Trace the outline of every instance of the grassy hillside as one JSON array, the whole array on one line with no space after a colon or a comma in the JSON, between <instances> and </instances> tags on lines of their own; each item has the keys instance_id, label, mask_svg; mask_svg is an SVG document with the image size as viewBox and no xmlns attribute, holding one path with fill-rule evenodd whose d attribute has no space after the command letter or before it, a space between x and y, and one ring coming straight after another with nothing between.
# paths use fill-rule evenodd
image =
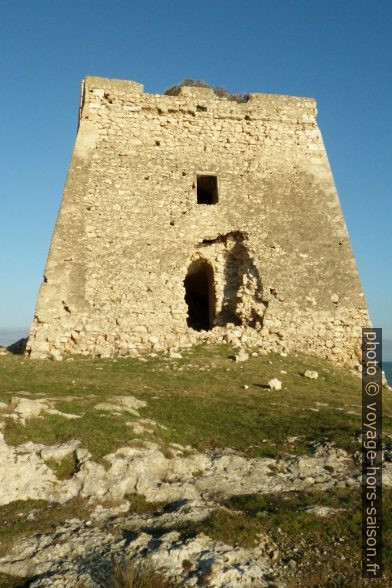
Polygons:
<instances>
[{"instance_id":1,"label":"grassy hillside","mask_svg":"<svg viewBox=\"0 0 392 588\"><path fill-rule=\"evenodd\" d=\"M77 438L98 458L134 437L125 423L131 416L116 416L94 410L95 405L117 395L133 395L148 402L141 416L156 420L168 430L161 428L148 438L166 443L173 442L192 445L201 450L222 447L231 447L252 456L275 456L287 453L307 452L309 443L329 439L342 448L353 451L359 447L361 400L361 386L360 379L326 362L303 355L282 357L278 354L254 357L243 363L234 363L232 350L225 345L213 348L195 348L178 360L168 360L162 357L150 358L144 361L136 359L71 359L61 363L48 361L30 361L17 356L0 356L0 401L7 402L14 396L27 391L34 398L49 398L55 400L55 409L83 416L78 420L68 420L54 415L29 420L25 426L8 422L4 432L7 443L16 444L29 440L50 444ZM392 394L384 393L384 434L392 434ZM267 384L272 377L282 380L282 391L270 391ZM309 380L302 375L306 369L318 370L318 380Z\"/></svg>"},{"instance_id":2,"label":"grassy hillside","mask_svg":"<svg viewBox=\"0 0 392 588\"><path fill-rule=\"evenodd\" d=\"M55 414L29 420L23 425L7 418L3 431L7 444L15 445L29 440L50 445L78 438L99 462L104 455L141 437L133 432L129 422L137 418L129 414L115 414L94 408L98 403L107 402L113 396L134 395L148 404L139 410L143 419L152 419L158 424L142 437L159 443L163 449L171 443L190 445L203 452L231 447L248 456L282 457L286 454L310 454L314 443L330 441L353 454L360 446L361 380L346 371L323 361L301 354L284 357L278 354L251 357L244 363L233 362L233 349L223 346L194 348L176 360L159 357L144 359L97 359L75 358L61 362L35 361L10 355L0 357L0 401L8 403L13 396L50 399L53 407L63 412L81 415L80 419L68 420ZM360 497L358 489L343 489L322 495L315 492L270 496L261 494L235 497L225 501L207 520L182 528L184 535L201 532L231 544L252 546L260 533L267 533L285 554L299 564L287 564L287 574L292 586L355 586L360 580ZM37 514L33 525L23 518L36 502L0 507L0 517L7 530L7 545L24 534L46 530L73 514L75 509L87 516L80 503L52 507L50 515L40 500L35 506ZM372 584L378 586L392 585L390 573L392 558L392 492L384 490L384 528L386 579ZM384 394L383 433L392 439L392 394L387 390ZM306 513L304 509L315 504L331 506L342 510L331 518L325 519ZM59 477L72 476L74 464L70 461L53 465ZM273 377L282 381L282 390L272 392L266 384ZM302 375L306 369L318 370L318 380L307 379ZM134 507L143 510L143 502Z\"/></svg>"}]
</instances>

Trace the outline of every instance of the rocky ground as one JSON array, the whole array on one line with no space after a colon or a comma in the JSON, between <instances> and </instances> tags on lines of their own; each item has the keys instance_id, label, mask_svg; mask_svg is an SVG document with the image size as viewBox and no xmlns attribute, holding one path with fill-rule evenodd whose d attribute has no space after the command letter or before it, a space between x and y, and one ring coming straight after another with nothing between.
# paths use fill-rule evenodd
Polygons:
<instances>
[{"instance_id":1,"label":"rocky ground","mask_svg":"<svg viewBox=\"0 0 392 588\"><path fill-rule=\"evenodd\" d=\"M262 537L258 546L252 549L235 548L201 534L183 541L178 531L171 531L186 522L205 519L225 498L262 491L266 493L305 491L316 486L318 490L339 487L356 486L359 482L359 472L346 452L327 445L315 448L313 456L292 456L287 459L258 458L250 459L231 451L208 455L176 445L163 452L157 444L142 441L138 447L124 447L105 457L105 465L94 462L86 449L80 447L77 440L62 445L48 446L30 443L11 448L1 438L0 455L0 494L3 505L17 500L40 499L52 502L64 502L78 496L88 499L94 507L89 521L73 519L58 527L54 533L36 536L18 543L7 555L0 559L0 572L23 577L36 577L31 586L49 586L68 586L77 586L83 581L85 586L99 586L99 576L109 572L112 557L151 557L158 568L162 568L181 581L182 586L196 586L201 578L209 577L209 586L283 586L279 579L282 564L279 555L266 537ZM126 498L134 493L143 495L150 502L164 502L171 506L170 510L148 515L129 514L130 505ZM47 464L48 460L60 461L73 453L76 459L76 473L68 480L58 480L53 471ZM30 407L33 413L37 410L35 401L18 398L13 415L18 415L18 406ZM334 509L315 505L312 510L320 517L333 516ZM392 469L388 464L383 480L392 485ZM126 397L130 404L137 405L136 398ZM187 560L193 564L188 568L182 564ZM120 536L130 529L130 535L124 538ZM30 515L34 520L34 510Z\"/></svg>"},{"instance_id":2,"label":"rocky ground","mask_svg":"<svg viewBox=\"0 0 392 588\"><path fill-rule=\"evenodd\" d=\"M115 566L131 561L148 561L163 574L173 578L178 586L206 586L228 588L252 586L351 586L351 581L333 584L319 572L309 581L308 544L301 534L311 524L337 529L332 545L338 546L339 558L346 559L344 521L352 507L348 497L358 492L360 481L359 454L337 446L331 438L309 443L309 451L299 454L292 450L296 439L288 434L284 441L288 450L273 457L248 455L235 447L217 447L213 450L201 451L191 444L159 442L159 434L169 435L167 423L160 422L147 412L152 401L132 394L115 394L92 398L91 410L102 418L122 418L133 438L101 457L92 454L81 435L59 443L46 443L29 440L18 444L7 441L7 431L20 427L27 432L32 423L39 424L54 418L80 427L85 417L79 410L74 413L64 410L65 406L77 408L77 399L63 395L61 405L57 396L38 396L25 389L0 403L0 488L0 506L15 510L3 521L14 528L22 519L29 530L12 536L1 550L0 565L4 586L19 586L12 578L28 579L31 587L111 587ZM383 480L385 489L392 488L392 464L387 446ZM312 547L321 562L324 548L321 535L319 544ZM56 509L64 509L54 524L46 524ZM295 515L301 523L300 533L298 524L292 530L288 521ZM318 372L310 369L305 378L317 382ZM326 503L325 496L340 495L344 500ZM275 383L267 377L265 386L279 393ZM290 514L284 503L296 505ZM248 506L252 500L257 502L257 507ZM277 524L267 526L274 517Z\"/></svg>"}]
</instances>

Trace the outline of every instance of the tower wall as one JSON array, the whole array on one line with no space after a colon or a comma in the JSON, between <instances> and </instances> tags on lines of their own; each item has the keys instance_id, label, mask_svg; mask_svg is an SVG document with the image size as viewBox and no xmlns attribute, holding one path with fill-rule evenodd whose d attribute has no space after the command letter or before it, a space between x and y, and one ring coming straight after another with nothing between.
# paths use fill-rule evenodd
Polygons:
<instances>
[{"instance_id":1,"label":"tower wall","mask_svg":"<svg viewBox=\"0 0 392 588\"><path fill-rule=\"evenodd\" d=\"M323 141L316 122L316 105L314 99L252 93L244 104L219 98L208 88L182 87L178 96L144 94L142 85L132 82L89 77L83 82L79 126L63 200L52 241L27 348L33 358L58 357L68 353L106 356L131 355L185 346L199 340L241 340L273 350L298 349L353 366L359 357L361 327L369 324L367 308ZM184 281L191 263L204 259L214 270L215 326L211 331L196 332L188 326ZM218 203L197 204L197 174L216 174L218 183Z\"/></svg>"}]
</instances>

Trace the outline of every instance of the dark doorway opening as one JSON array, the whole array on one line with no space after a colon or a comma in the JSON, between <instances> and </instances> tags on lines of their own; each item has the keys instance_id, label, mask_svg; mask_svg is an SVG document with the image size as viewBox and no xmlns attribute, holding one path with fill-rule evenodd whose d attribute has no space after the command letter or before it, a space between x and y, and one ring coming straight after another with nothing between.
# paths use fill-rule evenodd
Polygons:
<instances>
[{"instance_id":1,"label":"dark doorway opening","mask_svg":"<svg viewBox=\"0 0 392 588\"><path fill-rule=\"evenodd\" d=\"M215 309L215 302L212 267L206 262L202 261L197 261L190 266L184 282L185 290L185 300L188 306L188 317L187 322L188 326L197 331L212 329Z\"/></svg>"},{"instance_id":2,"label":"dark doorway opening","mask_svg":"<svg viewBox=\"0 0 392 588\"><path fill-rule=\"evenodd\" d=\"M218 191L217 176L213 175L197 175L197 204L216 204L218 201Z\"/></svg>"}]
</instances>

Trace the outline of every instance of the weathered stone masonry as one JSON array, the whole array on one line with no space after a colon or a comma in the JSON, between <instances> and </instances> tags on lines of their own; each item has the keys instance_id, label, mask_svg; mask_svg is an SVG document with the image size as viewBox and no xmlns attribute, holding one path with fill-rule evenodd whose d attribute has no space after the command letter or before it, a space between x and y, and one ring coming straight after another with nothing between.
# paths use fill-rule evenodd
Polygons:
<instances>
[{"instance_id":1,"label":"weathered stone masonry","mask_svg":"<svg viewBox=\"0 0 392 588\"><path fill-rule=\"evenodd\" d=\"M367 309L322 138L316 123L316 105L313 99L252 93L244 104L217 97L210 88L182 87L178 96L145 94L140 83L89 77L83 83L78 134L28 343L31 358L60 357L68 353L104 356L129 355L185 347L198 340L225 340L257 345L265 349L306 351L352 366L359 356L361 327L369 324Z\"/></svg>"}]
</instances>

